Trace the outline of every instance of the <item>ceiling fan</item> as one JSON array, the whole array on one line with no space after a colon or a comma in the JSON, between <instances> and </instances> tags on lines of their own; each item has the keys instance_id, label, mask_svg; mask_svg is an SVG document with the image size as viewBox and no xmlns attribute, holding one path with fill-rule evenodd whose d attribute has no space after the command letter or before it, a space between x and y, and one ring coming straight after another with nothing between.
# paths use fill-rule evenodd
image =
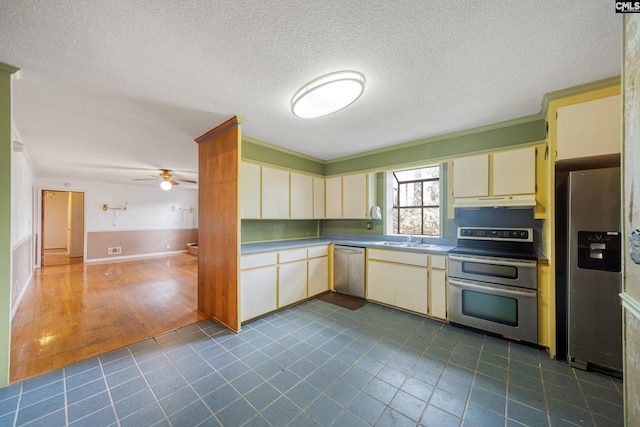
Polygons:
<instances>
[{"instance_id":1,"label":"ceiling fan","mask_svg":"<svg viewBox=\"0 0 640 427\"><path fill-rule=\"evenodd\" d=\"M160 186L163 190L167 191L171 189L173 185L179 185L180 182L197 184L197 181L184 179L174 178L171 170L167 169L159 169L162 171L157 175L149 175L153 178L132 179L134 181L151 180L155 180L157 179L162 181Z\"/></svg>"}]
</instances>

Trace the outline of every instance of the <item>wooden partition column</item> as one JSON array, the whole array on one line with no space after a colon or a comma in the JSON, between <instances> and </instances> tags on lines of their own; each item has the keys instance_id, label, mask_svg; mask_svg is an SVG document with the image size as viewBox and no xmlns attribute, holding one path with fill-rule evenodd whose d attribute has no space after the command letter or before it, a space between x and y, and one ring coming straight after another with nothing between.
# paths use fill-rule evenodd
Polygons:
<instances>
[{"instance_id":1,"label":"wooden partition column","mask_svg":"<svg viewBox=\"0 0 640 427\"><path fill-rule=\"evenodd\" d=\"M241 131L237 118L233 117L196 139L199 146L198 153L199 161L198 200L198 309L235 332L240 331L239 299L240 216L239 211L239 182Z\"/></svg>"}]
</instances>

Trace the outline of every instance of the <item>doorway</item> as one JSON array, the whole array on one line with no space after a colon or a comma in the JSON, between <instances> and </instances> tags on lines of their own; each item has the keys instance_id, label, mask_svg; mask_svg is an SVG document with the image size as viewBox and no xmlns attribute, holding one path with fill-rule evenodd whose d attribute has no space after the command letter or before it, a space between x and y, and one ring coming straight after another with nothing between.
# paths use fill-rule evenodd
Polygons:
<instances>
[{"instance_id":1,"label":"doorway","mask_svg":"<svg viewBox=\"0 0 640 427\"><path fill-rule=\"evenodd\" d=\"M53 190L43 190L42 195L42 244L41 263L42 267L83 262L84 248L84 193Z\"/></svg>"}]
</instances>

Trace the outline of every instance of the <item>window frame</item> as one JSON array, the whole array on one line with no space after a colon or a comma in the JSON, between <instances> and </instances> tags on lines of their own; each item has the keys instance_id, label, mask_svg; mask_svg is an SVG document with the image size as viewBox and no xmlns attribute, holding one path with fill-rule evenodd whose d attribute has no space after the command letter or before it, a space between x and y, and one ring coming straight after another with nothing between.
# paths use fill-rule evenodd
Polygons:
<instances>
[{"instance_id":1,"label":"window frame","mask_svg":"<svg viewBox=\"0 0 640 427\"><path fill-rule=\"evenodd\" d=\"M443 175L444 169L442 163L438 163L390 170L386 171L386 189L387 195L385 198L387 202L387 220L385 223L385 235L407 236L409 234L399 233L400 223L400 214L402 209L420 209L421 217L421 230L424 231L424 210L437 208L439 221L438 230L438 235L415 234L413 235L431 238L440 238L443 233L443 181ZM421 206L400 206L400 185L420 183L437 182L438 182L438 205L424 205L424 197ZM402 181L398 180L396 174L397 172L420 169L435 168L439 169L438 178L433 178L415 179ZM393 222L393 216L396 209L398 210L398 227L395 228ZM394 190L394 179L398 184L398 190L397 195Z\"/></svg>"}]
</instances>

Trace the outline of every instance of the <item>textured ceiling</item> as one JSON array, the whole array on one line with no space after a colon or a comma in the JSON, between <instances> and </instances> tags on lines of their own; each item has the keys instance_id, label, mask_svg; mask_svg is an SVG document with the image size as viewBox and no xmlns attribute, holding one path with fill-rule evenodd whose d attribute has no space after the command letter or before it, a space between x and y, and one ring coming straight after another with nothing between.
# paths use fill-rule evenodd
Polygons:
<instances>
[{"instance_id":1,"label":"textured ceiling","mask_svg":"<svg viewBox=\"0 0 640 427\"><path fill-rule=\"evenodd\" d=\"M601 0L441 1L423 0L383 1L371 0L279 1L151 0L69 1L1 0L0 5L0 61L22 68L23 78L13 84L15 126L40 176L128 181L148 175L155 168L175 169L185 178L196 178L197 147L193 139L235 114L246 118L242 134L323 160L328 160L436 135L538 113L545 93L618 75L621 71L621 15L615 13L611 2ZM323 74L346 69L361 71L367 78L365 92L356 103L336 114L308 121L291 115L289 99L302 85Z\"/></svg>"}]
</instances>

